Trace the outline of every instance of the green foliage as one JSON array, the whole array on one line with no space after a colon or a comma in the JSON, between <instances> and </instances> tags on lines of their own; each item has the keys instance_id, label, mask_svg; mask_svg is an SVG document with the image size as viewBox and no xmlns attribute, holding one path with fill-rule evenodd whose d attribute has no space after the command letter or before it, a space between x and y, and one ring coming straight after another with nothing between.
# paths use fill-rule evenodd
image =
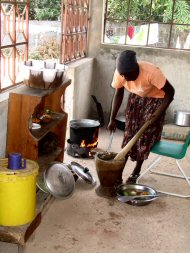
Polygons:
<instances>
[{"instance_id":1,"label":"green foliage","mask_svg":"<svg viewBox=\"0 0 190 253\"><path fill-rule=\"evenodd\" d=\"M117 1L113 0L108 0L107 12L108 16L106 16L110 19L117 19L122 20L122 21L126 19L128 11L128 4L129 0L118 1L118 0Z\"/></svg>"},{"instance_id":2,"label":"green foliage","mask_svg":"<svg viewBox=\"0 0 190 253\"><path fill-rule=\"evenodd\" d=\"M61 0L30 0L30 19L33 20L60 20L61 14Z\"/></svg>"},{"instance_id":3,"label":"green foliage","mask_svg":"<svg viewBox=\"0 0 190 253\"><path fill-rule=\"evenodd\" d=\"M149 15L150 5L150 0L131 0L130 3L130 10L129 7L129 0L108 0L108 10L107 8L108 16L106 16L110 19L118 19L121 21L125 21L128 15L128 11L129 13L129 17L132 19L139 19L140 16L142 19L146 20Z\"/></svg>"},{"instance_id":4,"label":"green foliage","mask_svg":"<svg viewBox=\"0 0 190 253\"><path fill-rule=\"evenodd\" d=\"M165 29L169 29L171 23L173 23L172 32L172 37L170 42L172 46L178 41L179 45L183 48L189 33L190 21L190 1L188 0L134 0L107 0L107 14L106 12L107 24L113 25L111 24L122 23L127 22L127 18L130 20L128 25L132 25L136 28L144 24L148 24L149 22L156 23L165 23ZM135 39L140 42L143 36L144 36L142 32L139 32ZM113 31L111 36L107 36L112 42L112 37L116 37ZM160 32L159 37L163 36ZM159 27L164 28L164 25ZM112 28L111 25L108 30Z\"/></svg>"},{"instance_id":5,"label":"green foliage","mask_svg":"<svg viewBox=\"0 0 190 253\"><path fill-rule=\"evenodd\" d=\"M35 20L36 11L35 10L35 0L30 0L30 5L29 18L31 20Z\"/></svg>"},{"instance_id":6,"label":"green foliage","mask_svg":"<svg viewBox=\"0 0 190 253\"><path fill-rule=\"evenodd\" d=\"M164 22L164 18L165 18L164 14L167 8L171 3L168 3L168 1L162 0L157 0L153 1L152 7L151 20L159 22ZM167 21L169 22L171 21L171 17L170 20Z\"/></svg>"},{"instance_id":7,"label":"green foliage","mask_svg":"<svg viewBox=\"0 0 190 253\"><path fill-rule=\"evenodd\" d=\"M176 3L174 7L174 14L173 21L174 23L189 24L190 22L190 3L184 0L180 0L182 1L176 1ZM173 0L168 0L166 6L164 13L164 21L167 22L171 20L172 18Z\"/></svg>"},{"instance_id":8,"label":"green foliage","mask_svg":"<svg viewBox=\"0 0 190 253\"><path fill-rule=\"evenodd\" d=\"M150 1L148 0L131 0L130 5L130 18L133 19L141 20L145 21L149 19L150 13Z\"/></svg>"},{"instance_id":9,"label":"green foliage","mask_svg":"<svg viewBox=\"0 0 190 253\"><path fill-rule=\"evenodd\" d=\"M130 8L128 11L129 5L129 0L108 0L107 14L107 18L111 20L113 20L117 19L121 22L122 21L126 21L129 12L129 18L132 19L140 20L145 21L149 19L150 13L150 5L151 1L149 0L131 0L130 3ZM174 9L174 13L173 22L176 23L185 24L189 24L190 22L190 2L185 0L180 0L176 1L172 0L165 1L167 0L154 0L153 3L152 8L151 19L152 21L163 22L171 22L172 18L172 13L174 1L176 3Z\"/></svg>"}]
</instances>

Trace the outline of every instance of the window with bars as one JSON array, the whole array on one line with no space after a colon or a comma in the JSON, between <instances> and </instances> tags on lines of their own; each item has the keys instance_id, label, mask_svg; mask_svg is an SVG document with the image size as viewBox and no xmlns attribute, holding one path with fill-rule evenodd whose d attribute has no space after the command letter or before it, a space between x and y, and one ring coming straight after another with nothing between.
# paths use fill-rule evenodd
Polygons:
<instances>
[{"instance_id":1,"label":"window with bars","mask_svg":"<svg viewBox=\"0 0 190 253\"><path fill-rule=\"evenodd\" d=\"M30 16L35 17L34 9L30 12L29 7L30 3L32 8L35 2L35 8L37 8L38 0L0 0L0 6L1 18L0 23L1 27L0 34L0 48L1 52L0 63L0 93L4 90L12 87L22 82L22 70L21 66L24 61L29 59L38 59L45 60L52 59L52 54L45 53L43 59L43 53L39 58L40 47L42 51L52 46L52 50L47 51L56 51L56 55L57 59L53 58L63 64L86 57L87 53L87 34L88 26L89 4L89 0L58 0L62 6L62 13L60 9L61 22L57 16L56 26L60 26L60 28L56 30L55 37L44 41L40 40L36 42L36 38L49 38L44 32L46 28L48 30L47 26L52 24L48 23L44 25L44 19L43 22L44 29L41 22L37 25L40 29L36 28L36 20L33 29L29 29L31 20L29 22ZM41 5L46 0L39 2L41 10L37 12L39 21L39 14L43 17L42 13L44 10ZM44 33L36 34L36 30L41 30L42 28ZM57 45L57 38L60 38L59 45ZM37 46L35 50L34 40ZM31 54L29 49L31 44ZM52 32L52 27L49 31ZM32 34L33 30L35 34ZM48 45L45 45L46 41Z\"/></svg>"},{"instance_id":2,"label":"window with bars","mask_svg":"<svg viewBox=\"0 0 190 253\"><path fill-rule=\"evenodd\" d=\"M64 5L63 3L63 9L62 14L63 12L62 21L62 31L61 38L62 36L61 51L61 62L64 63L70 62L70 61L86 57L87 53L87 34L88 26L89 4L89 0L66 0Z\"/></svg>"},{"instance_id":3,"label":"window with bars","mask_svg":"<svg viewBox=\"0 0 190 253\"><path fill-rule=\"evenodd\" d=\"M104 27L103 42L109 44L131 45L147 47L166 48L173 49L190 50L190 0L167 0L169 1L161 0L106 0L105 4L104 21Z\"/></svg>"},{"instance_id":4,"label":"window with bars","mask_svg":"<svg viewBox=\"0 0 190 253\"><path fill-rule=\"evenodd\" d=\"M5 90L3 89L9 88L17 84L22 82L22 77L20 69L20 63L27 59L28 55L28 18L29 0L12 0L10 1L0 1L0 6L1 18L0 23L1 27L0 34L0 48L1 52L0 63L0 91Z\"/></svg>"}]
</instances>

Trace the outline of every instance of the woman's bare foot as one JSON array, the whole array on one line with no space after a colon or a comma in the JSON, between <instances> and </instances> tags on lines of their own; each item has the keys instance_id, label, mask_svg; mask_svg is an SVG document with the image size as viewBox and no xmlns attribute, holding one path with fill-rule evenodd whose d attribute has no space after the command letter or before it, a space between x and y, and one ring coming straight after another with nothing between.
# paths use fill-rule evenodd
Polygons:
<instances>
[{"instance_id":1,"label":"woman's bare foot","mask_svg":"<svg viewBox=\"0 0 190 253\"><path fill-rule=\"evenodd\" d=\"M140 175L141 174L133 174L135 175L131 174L128 179L127 178L126 184L136 184L136 182L138 178Z\"/></svg>"}]
</instances>

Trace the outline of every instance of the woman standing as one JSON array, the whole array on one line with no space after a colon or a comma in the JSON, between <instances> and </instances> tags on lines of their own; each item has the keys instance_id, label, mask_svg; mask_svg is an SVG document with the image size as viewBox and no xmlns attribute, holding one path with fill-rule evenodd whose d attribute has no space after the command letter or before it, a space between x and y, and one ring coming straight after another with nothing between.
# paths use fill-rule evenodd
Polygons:
<instances>
[{"instance_id":1,"label":"woman standing","mask_svg":"<svg viewBox=\"0 0 190 253\"><path fill-rule=\"evenodd\" d=\"M126 123L124 137L122 145L122 149L126 145L148 119L154 118L153 123L149 126L127 155L126 158L130 157L132 161L136 161L136 165L130 177L128 178L127 183L135 183L140 174L141 168L144 160L148 158L151 148L155 142L160 140L165 116L165 112L172 100L175 92L173 88L159 68L149 62L141 61L137 62L136 53L130 50L126 50L119 54L116 61L116 69L113 77L112 86L116 90L113 98L110 119L107 127L111 132L116 130L115 118L123 100L124 93L124 89L126 89L130 92L126 110ZM160 114L156 115L154 113L160 107Z\"/></svg>"}]
</instances>

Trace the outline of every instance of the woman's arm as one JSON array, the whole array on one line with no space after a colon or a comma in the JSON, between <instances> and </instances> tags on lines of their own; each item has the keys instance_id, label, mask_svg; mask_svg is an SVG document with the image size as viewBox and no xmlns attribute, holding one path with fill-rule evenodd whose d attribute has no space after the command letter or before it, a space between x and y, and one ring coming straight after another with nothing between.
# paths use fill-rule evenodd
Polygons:
<instances>
[{"instance_id":1,"label":"woman's arm","mask_svg":"<svg viewBox=\"0 0 190 253\"><path fill-rule=\"evenodd\" d=\"M119 88L115 90L115 92L112 103L110 118L107 128L110 132L115 131L116 127L115 122L115 118L121 105L123 99L124 93L124 87L120 88Z\"/></svg>"},{"instance_id":2,"label":"woman's arm","mask_svg":"<svg viewBox=\"0 0 190 253\"><path fill-rule=\"evenodd\" d=\"M166 82L163 88L161 89L165 92L165 96L169 97L168 98L169 105L171 103L174 97L175 91L173 87L169 82L167 79Z\"/></svg>"},{"instance_id":3,"label":"woman's arm","mask_svg":"<svg viewBox=\"0 0 190 253\"><path fill-rule=\"evenodd\" d=\"M163 98L163 103L161 105L158 109L157 112L159 109L159 113L155 115L152 115L152 118L154 118L153 122L157 120L166 110L172 101L173 101L174 97L175 91L173 87L169 82L167 79L166 82L163 88L162 89L165 93L164 100Z\"/></svg>"}]
</instances>

